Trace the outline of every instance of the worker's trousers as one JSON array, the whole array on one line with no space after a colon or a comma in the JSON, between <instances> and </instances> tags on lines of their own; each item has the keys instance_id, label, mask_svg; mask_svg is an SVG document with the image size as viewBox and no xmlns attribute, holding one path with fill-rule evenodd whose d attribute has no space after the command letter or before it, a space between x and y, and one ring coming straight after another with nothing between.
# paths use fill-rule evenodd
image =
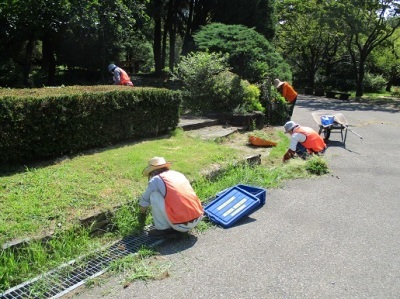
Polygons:
<instances>
[{"instance_id":1,"label":"worker's trousers","mask_svg":"<svg viewBox=\"0 0 400 299\"><path fill-rule=\"evenodd\" d=\"M150 201L152 208L152 215L155 228L159 230L163 230L171 228L178 231L183 232L187 232L191 229L195 227L202 219L203 215L196 219L186 223L180 224L173 224L169 219L166 212L165 207L165 200L162 194L157 191L153 191L150 196Z\"/></svg>"}]
</instances>

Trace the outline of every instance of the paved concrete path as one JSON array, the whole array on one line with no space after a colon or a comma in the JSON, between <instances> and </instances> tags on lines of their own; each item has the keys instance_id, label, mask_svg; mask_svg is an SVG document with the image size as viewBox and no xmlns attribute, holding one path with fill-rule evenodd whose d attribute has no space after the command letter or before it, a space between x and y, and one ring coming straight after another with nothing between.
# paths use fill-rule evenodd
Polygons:
<instances>
[{"instance_id":1,"label":"paved concrete path","mask_svg":"<svg viewBox=\"0 0 400 299\"><path fill-rule=\"evenodd\" d=\"M178 242L165 244L160 250L164 258L171 263L170 278L154 281L138 281L123 289L119 276L108 280L100 286L77 295L73 298L142 298L178 299L183 298L344 298L400 298L400 189L399 185L400 169L400 118L397 110L323 98L316 98L301 96L296 105L293 121L319 129L312 117L310 112L324 110L343 113L350 124L350 128L362 136L363 141L349 131L345 149L340 141L340 137L332 133L331 143L326 155L331 170L330 174L320 178L288 181L282 189L268 190L267 204L236 226L228 229L217 228L208 231L203 235Z\"/></svg>"}]
</instances>

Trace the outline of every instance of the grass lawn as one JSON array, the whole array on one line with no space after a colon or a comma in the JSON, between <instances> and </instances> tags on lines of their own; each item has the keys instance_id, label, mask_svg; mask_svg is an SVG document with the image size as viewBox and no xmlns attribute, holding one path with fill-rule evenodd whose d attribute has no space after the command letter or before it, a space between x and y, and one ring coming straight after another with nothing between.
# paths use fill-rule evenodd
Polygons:
<instances>
[{"instance_id":1,"label":"grass lawn","mask_svg":"<svg viewBox=\"0 0 400 299\"><path fill-rule=\"evenodd\" d=\"M6 248L0 250L0 292L88 252L92 251L102 245L134 232L137 225L137 199L147 186L147 179L140 174L152 156L162 156L173 163L173 169L183 172L191 181L200 199L206 201L220 191L237 184L244 184L270 188L278 187L284 180L309 176L316 173L323 173L323 163L316 161L293 160L289 163L281 164L281 158L288 147L288 137L278 131L274 137L278 145L270 150L268 157L258 166L253 167L245 166L235 167L235 162L244 159L239 149L229 146L235 136L223 140L213 141L206 141L190 137L185 132L178 130L169 136L117 145L112 147L95 150L45 163L26 166L18 169L0 168L0 245L4 246L9 241L38 237L52 233L54 238L47 244L37 241L31 241L21 248ZM87 230L78 228L79 220L102 211L112 210L118 206L123 207L114 214L114 230L99 237L90 236ZM212 178L206 177L202 174L217 164L225 170L222 174Z\"/></svg>"},{"instance_id":2,"label":"grass lawn","mask_svg":"<svg viewBox=\"0 0 400 299\"><path fill-rule=\"evenodd\" d=\"M0 208L2 215L0 222L0 244L16 238L24 238L51 232L57 229L65 228L81 219L101 211L108 210L136 199L145 189L148 180L140 174L150 158L154 156L163 156L173 163L174 169L184 172L190 179L194 180L198 178L201 171L211 164L216 163L223 164L238 158L237 153L228 147L221 146L214 142L203 141L187 137L184 133L179 133L174 136L165 137L160 139L146 140L91 152L73 157L66 157L51 165L26 167L23 171L0 176Z\"/></svg>"},{"instance_id":3,"label":"grass lawn","mask_svg":"<svg viewBox=\"0 0 400 299\"><path fill-rule=\"evenodd\" d=\"M26 167L17 171L3 170L0 180L0 242L2 246L12 240L36 237L53 233L53 238L48 244L33 240L21 247L3 248L0 253L0 292L57 266L62 263L92 251L96 248L127 235L134 233L137 225L137 200L147 185L147 179L141 174L150 158L157 155L173 162L173 168L186 174L188 178L194 182L193 186L201 200L205 201L224 189L240 183L268 188L277 186L285 179L309 176L303 161L282 164L280 160L288 145L288 137L279 131L275 137L280 140L277 147L271 149L267 160L259 167L235 166L238 160L244 160L240 150L229 146L232 140L206 141L190 137L183 131L177 130L170 136L124 144L85 153L72 157L64 157L51 163ZM86 230L78 228L79 219L95 214L100 211L111 210L117 206L123 206L114 214L115 230L94 238ZM211 178L202 175L210 166L219 164L226 171L221 175Z\"/></svg>"}]
</instances>

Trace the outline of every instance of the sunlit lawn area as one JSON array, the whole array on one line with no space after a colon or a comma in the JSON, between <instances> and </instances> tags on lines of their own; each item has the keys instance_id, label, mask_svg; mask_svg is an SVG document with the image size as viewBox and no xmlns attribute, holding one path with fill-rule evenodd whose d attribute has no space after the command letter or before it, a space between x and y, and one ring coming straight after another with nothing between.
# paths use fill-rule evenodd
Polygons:
<instances>
[{"instance_id":1,"label":"sunlit lawn area","mask_svg":"<svg viewBox=\"0 0 400 299\"><path fill-rule=\"evenodd\" d=\"M101 210L108 210L133 200L139 196L146 186L146 180L141 173L150 158L154 156L162 156L173 162L173 167L183 172L193 180L199 177L201 170L207 168L210 164L217 163L223 164L238 158L238 154L233 150L215 143L189 138L182 132L174 136L123 145L73 157L66 158L48 166L27 168L21 172L0 177L0 208L2 215L0 222L0 244L17 237L23 238L56 228L66 227L78 220Z\"/></svg>"},{"instance_id":2,"label":"sunlit lawn area","mask_svg":"<svg viewBox=\"0 0 400 299\"><path fill-rule=\"evenodd\" d=\"M253 185L268 188L278 187L284 180L309 176L310 172L319 173L322 164L318 161L310 162L297 159L285 164L281 164L281 158L288 147L288 137L278 131L275 136L278 146L270 149L268 157L260 166L235 166L237 161L244 160L240 150L228 146L229 140L209 141L189 137L185 132L177 130L170 136L117 145L112 147L95 150L75 156L65 157L38 165L31 165L14 170L2 169L0 180L0 244L3 246L11 241L43 236L53 233L53 239L47 245L34 241L19 249L3 249L0 253L0 292L12 286L46 271L60 264L126 235L134 233L137 226L137 199L147 186L147 179L141 174L147 163L148 159L154 156L163 156L168 160L173 162L173 168L186 174L193 183L195 189L201 200L206 201L222 190L237 184ZM78 229L79 220L101 211L115 211L113 220L115 230L94 239L86 230ZM204 173L216 164L226 171L213 178L204 177ZM368 95L373 101L375 96ZM115 207L122 207L117 212Z\"/></svg>"},{"instance_id":3,"label":"sunlit lawn area","mask_svg":"<svg viewBox=\"0 0 400 299\"><path fill-rule=\"evenodd\" d=\"M237 184L257 185L265 188L276 187L285 179L310 175L304 166L304 160L283 165L279 162L288 144L288 138L282 133L277 133L276 137L280 140L277 147L271 149L268 159L259 167L237 166L237 162L243 159L242 152L227 145L222 141L206 141L190 137L184 132L177 130L173 135L162 138L121 145L87 153L73 157L65 157L55 162L40 166L32 166L10 173L4 173L0 180L0 207L2 214L0 222L1 245L12 240L28 238L54 232L53 238L47 246L38 241L31 241L27 247L3 249L0 255L0 290L6 289L16 284L33 277L60 264L126 235L134 233L137 225L136 216L137 199L147 186L147 180L141 174L149 158L159 155L173 162L173 168L186 174L193 183L198 196L204 201L208 200L220 191ZM78 220L99 211L111 210L117 206L122 206L115 214L113 218L115 230L93 239L86 230L78 229ZM211 179L202 175L210 166L218 164L226 171L222 174Z\"/></svg>"}]
</instances>

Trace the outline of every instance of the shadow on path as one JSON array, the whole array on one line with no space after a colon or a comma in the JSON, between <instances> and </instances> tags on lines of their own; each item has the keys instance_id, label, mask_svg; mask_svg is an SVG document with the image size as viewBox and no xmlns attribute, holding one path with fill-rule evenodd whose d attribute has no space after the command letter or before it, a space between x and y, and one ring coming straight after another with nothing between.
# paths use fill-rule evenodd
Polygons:
<instances>
[{"instance_id":1,"label":"shadow on path","mask_svg":"<svg viewBox=\"0 0 400 299\"><path fill-rule=\"evenodd\" d=\"M308 109L312 111L325 110L327 109L327 103L329 103L329 109L336 111L377 111L394 113L398 113L400 110L400 101L392 101L388 103L383 101L373 102L368 102L342 101L337 99L333 99L321 97L311 96L299 95L296 104L297 107Z\"/></svg>"}]
</instances>

